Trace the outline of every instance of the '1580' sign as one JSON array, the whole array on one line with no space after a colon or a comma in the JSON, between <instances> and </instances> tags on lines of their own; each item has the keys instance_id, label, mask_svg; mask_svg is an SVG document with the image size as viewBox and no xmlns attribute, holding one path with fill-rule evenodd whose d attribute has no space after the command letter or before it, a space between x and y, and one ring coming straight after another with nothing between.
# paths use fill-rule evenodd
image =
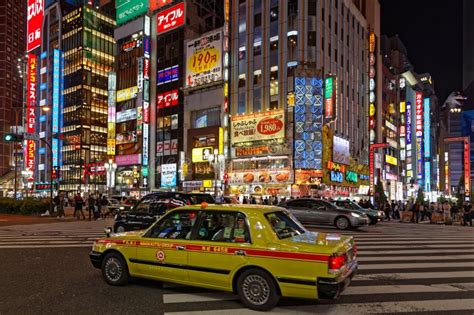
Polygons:
<instances>
[{"instance_id":1,"label":"'1580' sign","mask_svg":"<svg viewBox=\"0 0 474 315\"><path fill-rule=\"evenodd\" d=\"M284 138L285 133L284 122L284 114L283 110L277 110L275 111L271 111L246 115L233 116L232 119L231 141L234 143L238 143L264 140L279 139Z\"/></svg>"}]
</instances>

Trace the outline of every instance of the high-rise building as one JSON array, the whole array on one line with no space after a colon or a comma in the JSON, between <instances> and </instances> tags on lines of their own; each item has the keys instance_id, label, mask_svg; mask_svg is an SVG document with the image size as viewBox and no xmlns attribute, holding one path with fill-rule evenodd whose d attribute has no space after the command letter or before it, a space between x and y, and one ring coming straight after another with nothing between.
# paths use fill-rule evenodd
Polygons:
<instances>
[{"instance_id":1,"label":"high-rise building","mask_svg":"<svg viewBox=\"0 0 474 315\"><path fill-rule=\"evenodd\" d=\"M62 17L61 46L61 53L64 59L63 74L63 101L61 122L61 129L62 137L60 145L61 160L60 189L65 190L76 190L83 187L89 190L105 189L105 171L103 164L107 158L107 141L108 79L109 73L113 70L115 42L113 36L115 25L115 20L98 9L89 5L83 5L64 12Z\"/></svg>"},{"instance_id":2,"label":"high-rise building","mask_svg":"<svg viewBox=\"0 0 474 315\"><path fill-rule=\"evenodd\" d=\"M24 60L26 37L26 25L27 5L27 1L5 0L0 2L0 72L2 73L0 81L0 176L11 170L13 165L12 156L13 143L4 141L4 134L10 132L12 126L21 126L23 117L22 109L23 107L23 78L27 79L23 71L24 65L18 59ZM17 67L20 66L20 73Z\"/></svg>"},{"instance_id":3,"label":"high-rise building","mask_svg":"<svg viewBox=\"0 0 474 315\"><path fill-rule=\"evenodd\" d=\"M376 133L381 127L381 112L377 110L381 103L380 18L380 10L378 1L257 0L259 1L232 1L231 50L231 119L230 126L231 158L229 182L231 192L261 197L267 195L297 195L322 194L330 196L356 194L359 185L368 186L369 143L373 143L382 137ZM369 126L369 108L373 109ZM371 137L367 137L370 126Z\"/></svg>"}]
</instances>

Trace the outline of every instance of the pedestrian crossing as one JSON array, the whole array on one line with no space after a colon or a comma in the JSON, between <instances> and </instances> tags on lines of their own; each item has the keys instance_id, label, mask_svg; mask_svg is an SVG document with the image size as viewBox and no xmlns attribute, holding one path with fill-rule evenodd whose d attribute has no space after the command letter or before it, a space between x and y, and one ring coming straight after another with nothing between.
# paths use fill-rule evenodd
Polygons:
<instances>
[{"instance_id":1,"label":"pedestrian crossing","mask_svg":"<svg viewBox=\"0 0 474 315\"><path fill-rule=\"evenodd\" d=\"M63 222L42 224L26 225L16 225L0 227L0 250L5 249L22 249L45 248L91 247L95 239L104 236L103 228L114 224L109 220L104 221L83 221Z\"/></svg>"},{"instance_id":2,"label":"pedestrian crossing","mask_svg":"<svg viewBox=\"0 0 474 315\"><path fill-rule=\"evenodd\" d=\"M350 285L337 300L314 301L291 299L282 299L277 307L270 312L277 314L385 314L389 313L394 314L474 314L474 229L458 229L442 226L428 226L421 228L411 225L388 224L384 227L380 226L373 230L341 232L354 235L358 248L359 271ZM243 307L236 295L170 284L165 284L163 298L165 315L215 315L219 314L234 315L259 314Z\"/></svg>"}]
</instances>

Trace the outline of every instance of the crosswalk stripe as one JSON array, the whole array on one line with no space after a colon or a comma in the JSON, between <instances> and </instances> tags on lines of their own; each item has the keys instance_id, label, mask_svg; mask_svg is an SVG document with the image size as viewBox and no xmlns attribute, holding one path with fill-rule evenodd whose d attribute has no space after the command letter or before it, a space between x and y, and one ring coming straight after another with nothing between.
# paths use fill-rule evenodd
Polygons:
<instances>
[{"instance_id":1,"label":"crosswalk stripe","mask_svg":"<svg viewBox=\"0 0 474 315\"><path fill-rule=\"evenodd\" d=\"M417 254L421 253L430 254L435 254L458 253L473 253L473 249L437 249L439 250L433 249L428 249L420 248L408 250L391 249L389 250L363 250L358 246L360 255L370 255L375 254L379 256L383 255L387 255L388 258L390 255L411 254Z\"/></svg>"},{"instance_id":2,"label":"crosswalk stripe","mask_svg":"<svg viewBox=\"0 0 474 315\"><path fill-rule=\"evenodd\" d=\"M368 281L376 279L396 280L409 279L414 279L445 278L457 278L472 277L474 272L470 270L468 271L456 271L434 272L424 272L402 273L389 273L367 274L358 274L353 278L359 281Z\"/></svg>"},{"instance_id":3,"label":"crosswalk stripe","mask_svg":"<svg viewBox=\"0 0 474 315\"><path fill-rule=\"evenodd\" d=\"M365 314L374 314L412 312L449 311L457 311L474 310L474 299L449 299L445 300L421 300L398 302L357 303L341 304L317 305L278 307L271 310L272 314L350 314L354 315ZM166 312L163 314L184 315L191 315L195 314L210 315L216 315L224 313L227 315L248 315L261 314L261 312L254 311L244 308L206 311Z\"/></svg>"},{"instance_id":4,"label":"crosswalk stripe","mask_svg":"<svg viewBox=\"0 0 474 315\"><path fill-rule=\"evenodd\" d=\"M389 261L404 261L408 260L412 261L417 260L423 260L427 261L434 260L442 260L446 261L460 259L474 259L474 255L468 253L464 255L452 255L444 257L436 256L398 256L394 257L380 256L376 257L366 256L359 257L356 259L360 262Z\"/></svg>"},{"instance_id":5,"label":"crosswalk stripe","mask_svg":"<svg viewBox=\"0 0 474 315\"><path fill-rule=\"evenodd\" d=\"M387 270L394 269L403 269L426 268L438 268L459 267L474 268L474 262L450 262L442 264L436 263L415 263L417 264L410 263L406 263L384 264L371 264L367 265L361 264L359 266L359 270L374 270L383 269Z\"/></svg>"}]
</instances>

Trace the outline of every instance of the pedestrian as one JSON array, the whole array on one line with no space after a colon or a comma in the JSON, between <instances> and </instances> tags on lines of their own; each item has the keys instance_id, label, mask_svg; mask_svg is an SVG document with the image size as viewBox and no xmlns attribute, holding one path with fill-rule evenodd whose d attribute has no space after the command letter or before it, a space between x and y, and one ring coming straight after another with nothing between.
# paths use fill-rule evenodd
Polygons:
<instances>
[{"instance_id":1,"label":"pedestrian","mask_svg":"<svg viewBox=\"0 0 474 315\"><path fill-rule=\"evenodd\" d=\"M93 194L89 194L88 201L89 218L90 220L91 214L91 212L94 216L95 219L95 215L96 201L95 196Z\"/></svg>"},{"instance_id":2,"label":"pedestrian","mask_svg":"<svg viewBox=\"0 0 474 315\"><path fill-rule=\"evenodd\" d=\"M443 206L442 206L444 218L444 221L445 225L449 225L452 224L451 219L451 207L447 200L444 204Z\"/></svg>"},{"instance_id":3,"label":"pedestrian","mask_svg":"<svg viewBox=\"0 0 474 315\"><path fill-rule=\"evenodd\" d=\"M472 205L468 202L467 201L464 203L463 210L464 211L463 218L463 225L466 226L467 226L468 221L471 227L473 226L472 219L473 221L473 216Z\"/></svg>"},{"instance_id":4,"label":"pedestrian","mask_svg":"<svg viewBox=\"0 0 474 315\"><path fill-rule=\"evenodd\" d=\"M80 218L81 213L83 218L85 221L85 216L83 211L84 201L79 192L78 192L74 198L74 212L73 217L76 217L77 219L81 219ZM77 213L77 218L76 216Z\"/></svg>"},{"instance_id":5,"label":"pedestrian","mask_svg":"<svg viewBox=\"0 0 474 315\"><path fill-rule=\"evenodd\" d=\"M242 204L248 204L249 203L247 198L248 197L244 196L242 202Z\"/></svg>"},{"instance_id":6,"label":"pedestrian","mask_svg":"<svg viewBox=\"0 0 474 315\"><path fill-rule=\"evenodd\" d=\"M257 204L257 203L256 199L253 195L250 202L252 204Z\"/></svg>"},{"instance_id":7,"label":"pedestrian","mask_svg":"<svg viewBox=\"0 0 474 315\"><path fill-rule=\"evenodd\" d=\"M383 206L383 210L385 214L385 218L389 221L391 220L390 216L391 212L391 207L389 202L387 201Z\"/></svg>"},{"instance_id":8,"label":"pedestrian","mask_svg":"<svg viewBox=\"0 0 474 315\"><path fill-rule=\"evenodd\" d=\"M420 209L420 204L417 202L413 204L412 209L412 222L415 223L419 223Z\"/></svg>"},{"instance_id":9,"label":"pedestrian","mask_svg":"<svg viewBox=\"0 0 474 315\"><path fill-rule=\"evenodd\" d=\"M58 196L56 205L57 214L57 218L64 218L65 216L64 212L65 202L64 196L62 192L60 192Z\"/></svg>"}]
</instances>

